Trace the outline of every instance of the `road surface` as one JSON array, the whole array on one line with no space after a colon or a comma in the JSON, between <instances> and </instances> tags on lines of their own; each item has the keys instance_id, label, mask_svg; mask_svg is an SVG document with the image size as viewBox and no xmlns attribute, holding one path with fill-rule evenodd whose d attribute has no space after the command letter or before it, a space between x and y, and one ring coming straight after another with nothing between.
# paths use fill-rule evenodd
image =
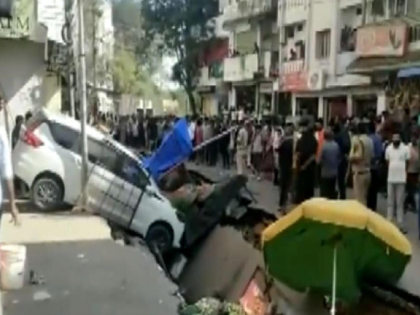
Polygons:
<instances>
[{"instance_id":1,"label":"road surface","mask_svg":"<svg viewBox=\"0 0 420 315\"><path fill-rule=\"evenodd\" d=\"M177 314L178 299L171 294L177 290L161 272L146 249L121 246L109 239L109 230L100 219L93 217L68 215L43 215L23 214L23 225L19 228L12 227L8 222L8 216L4 217L2 228L2 242L26 244L28 252L26 276L31 269L45 279L45 285L30 285L26 279L24 289L17 291L10 291L3 294L4 314L11 315L73 315L77 314L90 315L134 315L173 315Z\"/></svg>"}]
</instances>

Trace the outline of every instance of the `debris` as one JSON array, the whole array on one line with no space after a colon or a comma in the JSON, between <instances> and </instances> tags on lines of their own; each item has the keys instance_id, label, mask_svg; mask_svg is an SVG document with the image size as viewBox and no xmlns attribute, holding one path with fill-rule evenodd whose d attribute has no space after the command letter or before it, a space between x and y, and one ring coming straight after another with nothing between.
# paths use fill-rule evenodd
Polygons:
<instances>
[{"instance_id":1,"label":"debris","mask_svg":"<svg viewBox=\"0 0 420 315\"><path fill-rule=\"evenodd\" d=\"M18 304L19 302L19 300L15 299L12 301L12 304Z\"/></svg>"},{"instance_id":2,"label":"debris","mask_svg":"<svg viewBox=\"0 0 420 315\"><path fill-rule=\"evenodd\" d=\"M33 300L36 301L45 301L51 299L51 295L46 291L44 290L40 290L42 291L36 291L33 295Z\"/></svg>"},{"instance_id":3,"label":"debris","mask_svg":"<svg viewBox=\"0 0 420 315\"><path fill-rule=\"evenodd\" d=\"M29 277L29 284L32 285L42 285L46 283L46 282L43 276L39 274L33 270L30 270Z\"/></svg>"},{"instance_id":4,"label":"debris","mask_svg":"<svg viewBox=\"0 0 420 315\"><path fill-rule=\"evenodd\" d=\"M77 258L78 257L80 259L84 259L85 257L85 255L83 254L78 254Z\"/></svg>"}]
</instances>

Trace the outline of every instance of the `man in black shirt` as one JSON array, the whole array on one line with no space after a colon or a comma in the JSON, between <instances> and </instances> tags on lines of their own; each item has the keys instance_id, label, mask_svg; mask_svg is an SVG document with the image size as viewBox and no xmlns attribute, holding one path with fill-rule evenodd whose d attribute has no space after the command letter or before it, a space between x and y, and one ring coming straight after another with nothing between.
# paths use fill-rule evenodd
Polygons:
<instances>
[{"instance_id":1,"label":"man in black shirt","mask_svg":"<svg viewBox=\"0 0 420 315\"><path fill-rule=\"evenodd\" d=\"M297 162L297 171L296 202L299 204L314 197L315 176L316 170L316 155L318 144L314 134L313 128L310 127L308 120L304 120L301 122L302 132L302 136L298 141L296 146Z\"/></svg>"},{"instance_id":2,"label":"man in black shirt","mask_svg":"<svg viewBox=\"0 0 420 315\"><path fill-rule=\"evenodd\" d=\"M281 212L285 212L285 207L287 206L288 196L292 182L293 168L293 148L294 144L293 139L293 125L287 125L285 132L285 138L281 142L278 149L278 157L280 176L280 193L279 206Z\"/></svg>"}]
</instances>

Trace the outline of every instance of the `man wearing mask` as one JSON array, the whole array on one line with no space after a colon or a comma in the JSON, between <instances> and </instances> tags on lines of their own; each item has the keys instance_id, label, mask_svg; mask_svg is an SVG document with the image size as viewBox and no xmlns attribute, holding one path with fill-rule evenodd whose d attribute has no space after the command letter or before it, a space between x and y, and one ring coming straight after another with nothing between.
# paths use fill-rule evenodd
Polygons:
<instances>
[{"instance_id":1,"label":"man wearing mask","mask_svg":"<svg viewBox=\"0 0 420 315\"><path fill-rule=\"evenodd\" d=\"M389 145L386 150L385 157L388 164L388 196L387 219L391 221L393 220L395 209L396 211L397 223L400 229L405 233L404 222L404 201L405 185L407 177L406 173L410 156L409 151L405 145L401 143L401 138L399 134L394 134L392 137L392 145Z\"/></svg>"},{"instance_id":2,"label":"man wearing mask","mask_svg":"<svg viewBox=\"0 0 420 315\"><path fill-rule=\"evenodd\" d=\"M367 205L367 199L369 186L371 182L371 164L374 154L373 144L371 139L366 135L366 122L359 122L351 139L351 149L349 157L349 162L350 160L353 176L353 188L356 201L357 200L364 205Z\"/></svg>"}]
</instances>

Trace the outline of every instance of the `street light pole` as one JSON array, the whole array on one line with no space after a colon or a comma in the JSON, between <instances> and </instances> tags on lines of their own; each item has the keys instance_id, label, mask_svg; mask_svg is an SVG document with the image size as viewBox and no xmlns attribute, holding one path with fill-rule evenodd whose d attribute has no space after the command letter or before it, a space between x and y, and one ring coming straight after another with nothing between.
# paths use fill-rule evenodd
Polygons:
<instances>
[{"instance_id":1,"label":"street light pole","mask_svg":"<svg viewBox=\"0 0 420 315\"><path fill-rule=\"evenodd\" d=\"M81 133L82 137L81 146L82 161L81 170L81 177L82 197L81 201L82 203L82 207L86 207L87 197L86 192L86 188L88 168L88 157L87 130L87 99L86 76L86 59L85 52L84 31L83 8L83 0L78 0L78 16L79 22L78 24L79 28L78 32L80 67L80 71L79 75L80 81L80 89L81 93L80 97L81 111L81 115L80 119L81 123Z\"/></svg>"}]
</instances>

